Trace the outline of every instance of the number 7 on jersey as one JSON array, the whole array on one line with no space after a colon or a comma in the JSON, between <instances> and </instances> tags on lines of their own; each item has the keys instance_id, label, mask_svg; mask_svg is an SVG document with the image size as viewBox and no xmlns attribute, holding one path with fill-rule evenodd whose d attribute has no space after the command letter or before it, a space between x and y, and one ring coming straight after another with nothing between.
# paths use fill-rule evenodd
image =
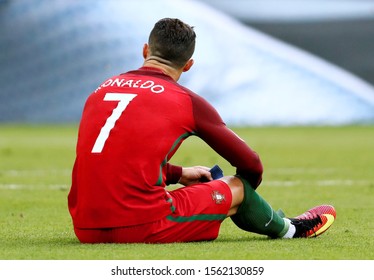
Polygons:
<instances>
[{"instance_id":1,"label":"number 7 on jersey","mask_svg":"<svg viewBox=\"0 0 374 280\"><path fill-rule=\"evenodd\" d=\"M112 130L116 122L120 117L123 112L131 101L136 97L136 94L109 93L106 94L103 100L106 101L118 101L117 107L113 109L112 114L108 117L97 138L91 152L94 153L101 153L105 144L105 143L109 136L110 131Z\"/></svg>"}]
</instances>

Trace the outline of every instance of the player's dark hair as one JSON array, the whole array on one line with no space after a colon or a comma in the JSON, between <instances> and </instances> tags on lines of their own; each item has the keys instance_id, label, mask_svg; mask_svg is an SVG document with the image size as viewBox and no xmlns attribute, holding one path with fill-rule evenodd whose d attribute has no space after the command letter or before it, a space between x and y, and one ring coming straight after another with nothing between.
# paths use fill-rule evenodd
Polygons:
<instances>
[{"instance_id":1,"label":"player's dark hair","mask_svg":"<svg viewBox=\"0 0 374 280\"><path fill-rule=\"evenodd\" d=\"M178 68L183 67L192 56L194 52L196 35L192 26L190 26L178 19L169 18L165 18L158 21L155 25L150 34L148 42L149 48L152 56L161 58L170 62Z\"/></svg>"}]
</instances>

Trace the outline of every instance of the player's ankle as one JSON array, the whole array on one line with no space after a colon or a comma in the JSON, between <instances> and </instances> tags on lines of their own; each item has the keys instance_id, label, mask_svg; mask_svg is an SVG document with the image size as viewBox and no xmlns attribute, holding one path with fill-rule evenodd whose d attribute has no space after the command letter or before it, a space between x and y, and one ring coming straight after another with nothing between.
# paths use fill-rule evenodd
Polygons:
<instances>
[{"instance_id":1,"label":"player's ankle","mask_svg":"<svg viewBox=\"0 0 374 280\"><path fill-rule=\"evenodd\" d=\"M283 218L283 219L288 226L288 230L286 232L283 236L280 237L282 238L293 238L294 235L296 231L296 227L292 224L290 219L286 218Z\"/></svg>"}]
</instances>

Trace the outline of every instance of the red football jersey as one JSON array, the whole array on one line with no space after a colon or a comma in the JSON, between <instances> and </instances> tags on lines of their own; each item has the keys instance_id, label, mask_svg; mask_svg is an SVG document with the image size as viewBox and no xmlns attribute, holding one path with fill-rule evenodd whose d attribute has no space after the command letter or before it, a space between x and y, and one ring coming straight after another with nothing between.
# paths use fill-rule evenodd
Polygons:
<instances>
[{"instance_id":1,"label":"red football jersey","mask_svg":"<svg viewBox=\"0 0 374 280\"><path fill-rule=\"evenodd\" d=\"M262 166L258 156L234 133L228 129L215 109L201 97L180 85L156 68L144 67L137 70L128 72L108 79L94 92L88 97L83 112L79 129L75 160L72 177L72 184L68 199L68 204L75 228L106 228L137 225L161 219L172 213L170 199L165 187L168 183L177 183L181 173L181 167L171 165L168 162L183 141L191 135L196 135L202 139L224 158L237 168L237 173L247 179L256 187L261 182Z\"/></svg>"}]
</instances>

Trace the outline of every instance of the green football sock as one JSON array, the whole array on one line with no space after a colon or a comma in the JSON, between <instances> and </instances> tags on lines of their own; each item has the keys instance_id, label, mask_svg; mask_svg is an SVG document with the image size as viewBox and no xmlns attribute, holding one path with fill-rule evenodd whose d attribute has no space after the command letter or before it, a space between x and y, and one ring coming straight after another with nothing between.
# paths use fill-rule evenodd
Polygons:
<instances>
[{"instance_id":1,"label":"green football sock","mask_svg":"<svg viewBox=\"0 0 374 280\"><path fill-rule=\"evenodd\" d=\"M289 224L284 222L282 213L274 211L270 205L254 190L246 180L238 176L239 180L240 178L243 183L244 187L244 197L243 201L235 215L231 216L232 221L240 228L246 231L270 236L271 237L282 237L288 230Z\"/></svg>"}]
</instances>

